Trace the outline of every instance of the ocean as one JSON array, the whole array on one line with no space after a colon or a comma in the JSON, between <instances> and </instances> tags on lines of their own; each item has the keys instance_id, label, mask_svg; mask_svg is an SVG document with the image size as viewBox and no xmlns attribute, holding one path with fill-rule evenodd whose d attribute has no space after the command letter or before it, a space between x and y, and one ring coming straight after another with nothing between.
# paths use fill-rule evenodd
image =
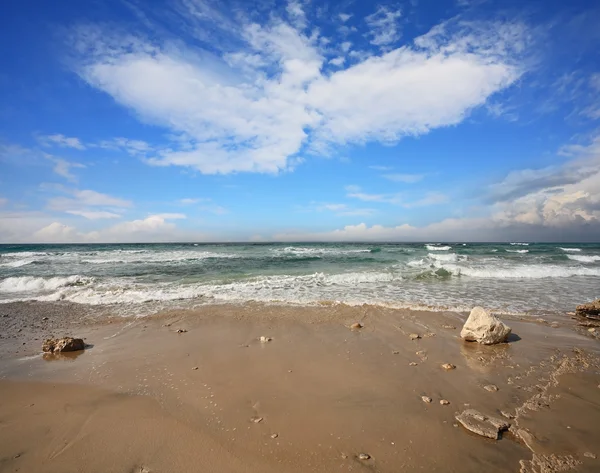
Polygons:
<instances>
[{"instance_id":1,"label":"ocean","mask_svg":"<svg viewBox=\"0 0 600 473\"><path fill-rule=\"evenodd\" d=\"M116 313L145 315L169 308L190 308L207 304L256 302L301 305L342 303L353 305L371 304L400 308L467 311L478 304L496 312L537 316L574 310L575 305L600 297L600 244L549 244L516 242L503 244L461 243L376 243L309 243L205 244L201 243L53 245L0 245L0 304L18 301L69 301L84 305L107 305Z\"/></svg>"}]
</instances>

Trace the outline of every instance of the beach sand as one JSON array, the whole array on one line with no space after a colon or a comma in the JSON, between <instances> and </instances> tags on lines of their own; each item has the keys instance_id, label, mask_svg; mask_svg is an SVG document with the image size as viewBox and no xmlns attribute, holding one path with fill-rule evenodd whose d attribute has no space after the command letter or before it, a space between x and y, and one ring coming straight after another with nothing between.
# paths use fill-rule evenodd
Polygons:
<instances>
[{"instance_id":1,"label":"beach sand","mask_svg":"<svg viewBox=\"0 0 600 473\"><path fill-rule=\"evenodd\" d=\"M503 318L514 330L508 344L482 346L460 340L459 333L467 314L397 310L373 306L326 305L319 307L297 307L255 304L211 306L141 318L122 318L91 312L82 317L79 306L72 304L19 303L0 307L0 472L155 472L464 472L505 472L600 471L600 432L600 362L598 340L565 316L555 328L548 322ZM493 416L509 415L512 428L498 440L490 440L467 431L455 421L455 415L468 407ZM41 356L41 339L52 334L84 337L90 346L86 351L62 356ZM365 324L361 330L348 329L353 322ZM456 369L444 370L443 363L455 364ZM260 336L273 338L261 344ZM422 336L411 341L412 332ZM497 391L483 389L493 384Z\"/></svg>"}]
</instances>

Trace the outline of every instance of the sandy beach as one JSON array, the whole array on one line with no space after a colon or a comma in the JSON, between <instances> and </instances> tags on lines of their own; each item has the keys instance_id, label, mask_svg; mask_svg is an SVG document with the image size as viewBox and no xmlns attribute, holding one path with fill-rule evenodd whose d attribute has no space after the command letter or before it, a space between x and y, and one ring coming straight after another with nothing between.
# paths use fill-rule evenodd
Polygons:
<instances>
[{"instance_id":1,"label":"sandy beach","mask_svg":"<svg viewBox=\"0 0 600 473\"><path fill-rule=\"evenodd\" d=\"M529 321L503 317L514 331L507 343L488 347L462 341L458 335L467 314L448 312L419 312L370 306L352 307L341 304L318 307L296 307L256 304L207 306L199 310L173 311L142 318L80 316L77 305L21 303L2 306L3 335L0 369L0 471L73 472L264 472L399 471L508 472L597 471L600 467L600 362L597 338L568 319ZM470 407L490 416L504 417L512 426L499 440L490 440L467 431L455 421L455 415ZM88 350L64 355L41 355L41 340L48 335L84 336ZM365 325L359 331L348 328L355 321ZM444 370L443 363L455 364L456 369ZM261 344L260 336L273 339ZM422 337L411 341L412 332Z\"/></svg>"}]
</instances>

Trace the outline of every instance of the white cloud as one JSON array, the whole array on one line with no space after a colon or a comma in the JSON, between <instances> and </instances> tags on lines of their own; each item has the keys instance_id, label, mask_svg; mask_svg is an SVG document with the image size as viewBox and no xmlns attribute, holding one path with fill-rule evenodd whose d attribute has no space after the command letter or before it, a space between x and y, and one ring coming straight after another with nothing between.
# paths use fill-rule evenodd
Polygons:
<instances>
[{"instance_id":1,"label":"white cloud","mask_svg":"<svg viewBox=\"0 0 600 473\"><path fill-rule=\"evenodd\" d=\"M341 43L340 47L343 52L346 53L349 51L352 45L352 43L348 41L346 41Z\"/></svg>"},{"instance_id":2,"label":"white cloud","mask_svg":"<svg viewBox=\"0 0 600 473\"><path fill-rule=\"evenodd\" d=\"M498 202L493 206L496 212L493 217L497 221L564 228L570 226L577 228L582 225L600 223L600 135L586 145L572 145L561 148L559 154L572 158L562 165L538 169L528 169L512 172L501 182L491 187L491 198Z\"/></svg>"},{"instance_id":3,"label":"white cloud","mask_svg":"<svg viewBox=\"0 0 600 473\"><path fill-rule=\"evenodd\" d=\"M97 28L81 28L73 42L81 55L78 73L91 85L109 94L120 104L134 111L144 121L161 126L182 138L156 150L151 145L132 147L149 165L190 167L207 174L242 172L275 173L292 168L300 162L304 150L326 154L332 146L375 141L394 142L404 137L424 134L435 128L459 124L474 107L484 105L490 96L514 83L524 70L519 65L518 53L524 46L525 29L503 24L462 24L460 28L440 27L411 43L381 55L352 51L353 63L335 72L327 71L324 65L330 60L341 63L341 59L328 58L317 31L307 35L280 19L272 17L268 24L246 23L240 26L222 25L242 46L219 57L205 51L151 41L132 35L120 35ZM398 12L382 10L370 20L373 26L398 17Z\"/></svg>"},{"instance_id":4,"label":"white cloud","mask_svg":"<svg viewBox=\"0 0 600 473\"><path fill-rule=\"evenodd\" d=\"M91 190L65 189L65 192L73 196L72 198L66 197L54 197L48 200L48 208L52 210L63 211L77 209L82 207L97 206L127 208L132 206L132 202L95 191Z\"/></svg>"},{"instance_id":5,"label":"white cloud","mask_svg":"<svg viewBox=\"0 0 600 473\"><path fill-rule=\"evenodd\" d=\"M177 241L182 241L190 236L178 230L175 224L165 221L174 216L157 214L146 217L148 218L119 223L110 227L96 231L86 232L79 231L74 227L57 222L53 222L34 232L26 235L16 233L9 241L32 241L48 243L125 242ZM205 235L198 233L194 237L197 241L208 239ZM3 222L0 214L0 229Z\"/></svg>"},{"instance_id":6,"label":"white cloud","mask_svg":"<svg viewBox=\"0 0 600 473\"><path fill-rule=\"evenodd\" d=\"M118 219L123 217L118 214L112 212L104 211L96 211L74 210L67 210L64 212L74 215L81 216L85 218L90 220L107 219Z\"/></svg>"},{"instance_id":7,"label":"white cloud","mask_svg":"<svg viewBox=\"0 0 600 473\"><path fill-rule=\"evenodd\" d=\"M174 224L165 222L165 219L158 215L153 215L141 220L136 220L121 223L102 231L89 236L92 238L96 238L99 240L109 240L113 239L117 241L129 241L133 238L139 238L141 239L153 237L164 237L170 234L172 238L173 232L176 228Z\"/></svg>"},{"instance_id":8,"label":"white cloud","mask_svg":"<svg viewBox=\"0 0 600 473\"><path fill-rule=\"evenodd\" d=\"M345 62L346 61L345 57L341 56L339 56L330 60L329 63L334 65L335 66L342 66Z\"/></svg>"},{"instance_id":9,"label":"white cloud","mask_svg":"<svg viewBox=\"0 0 600 473\"><path fill-rule=\"evenodd\" d=\"M163 214L158 214L152 216L165 220L170 220L185 219L188 217L184 214L180 213L161 213Z\"/></svg>"},{"instance_id":10,"label":"white cloud","mask_svg":"<svg viewBox=\"0 0 600 473\"><path fill-rule=\"evenodd\" d=\"M391 10L384 6L379 6L375 12L364 19L370 28L370 35L372 36L371 43L377 46L387 46L397 41L401 36L399 29L398 21L402 14L401 10Z\"/></svg>"},{"instance_id":11,"label":"white cloud","mask_svg":"<svg viewBox=\"0 0 600 473\"><path fill-rule=\"evenodd\" d=\"M35 232L33 236L34 241L53 243L66 243L80 240L80 235L75 228L56 222L54 222L49 225Z\"/></svg>"},{"instance_id":12,"label":"white cloud","mask_svg":"<svg viewBox=\"0 0 600 473\"><path fill-rule=\"evenodd\" d=\"M338 15L341 21L345 23L345 22L349 20L352 16L351 14L340 13L339 15Z\"/></svg>"},{"instance_id":13,"label":"white cloud","mask_svg":"<svg viewBox=\"0 0 600 473\"><path fill-rule=\"evenodd\" d=\"M382 176L387 179L395 182L412 183L418 182L424 178L424 175L420 174L406 174L396 173L394 174L386 174Z\"/></svg>"},{"instance_id":14,"label":"white cloud","mask_svg":"<svg viewBox=\"0 0 600 473\"><path fill-rule=\"evenodd\" d=\"M82 143L80 139L75 137L68 137L64 135L60 134L56 134L52 135L47 135L39 136L38 139L43 146L53 146L53 145L61 147L71 148L79 150L85 150L86 146Z\"/></svg>"}]
</instances>

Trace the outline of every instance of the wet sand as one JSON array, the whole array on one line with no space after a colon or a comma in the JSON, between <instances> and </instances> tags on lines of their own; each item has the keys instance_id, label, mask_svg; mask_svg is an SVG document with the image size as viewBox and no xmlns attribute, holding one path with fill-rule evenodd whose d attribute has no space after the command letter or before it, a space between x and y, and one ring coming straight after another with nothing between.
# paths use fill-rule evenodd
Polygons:
<instances>
[{"instance_id":1,"label":"wet sand","mask_svg":"<svg viewBox=\"0 0 600 473\"><path fill-rule=\"evenodd\" d=\"M346 471L395 472L505 472L600 471L600 429L600 365L597 339L573 330L573 324L566 316L555 329L547 323L504 318L514 333L507 344L487 347L461 341L458 333L467 314L401 311L370 306L279 307L256 304L213 306L137 319L82 317L77 306L65 306L65 312L39 304L1 309L7 314L0 351L0 472L26 471L47 472L319 472ZM469 407L488 415L513 417L511 430L495 441L472 434L457 424L453 416ZM79 354L43 358L39 353L42 338L50 334L82 336L92 347ZM365 325L360 331L347 328L357 320ZM440 365L451 362L457 368L447 371ZM483 387L492 384L500 389L490 392ZM269 343L260 343L261 336L273 337ZM372 458L361 461L358 454L366 453ZM409 334L418 333L423 338L411 340ZM432 397L432 403L423 403L422 396ZM29 327L18 333L19 323ZM50 320L40 322L46 312Z\"/></svg>"}]
</instances>

